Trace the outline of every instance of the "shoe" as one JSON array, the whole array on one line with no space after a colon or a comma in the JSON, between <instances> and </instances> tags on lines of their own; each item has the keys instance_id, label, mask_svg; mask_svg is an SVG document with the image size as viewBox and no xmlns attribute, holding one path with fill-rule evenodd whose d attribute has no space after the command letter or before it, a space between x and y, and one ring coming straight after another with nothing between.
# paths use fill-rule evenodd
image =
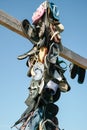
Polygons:
<instances>
[{"instance_id":1,"label":"shoe","mask_svg":"<svg viewBox=\"0 0 87 130\"><path fill-rule=\"evenodd\" d=\"M41 101L43 105L46 105L50 103L53 103L53 98L52 91L49 89L43 89L41 96Z\"/></svg>"},{"instance_id":2,"label":"shoe","mask_svg":"<svg viewBox=\"0 0 87 130\"><path fill-rule=\"evenodd\" d=\"M25 103L28 107L29 106L33 103L34 100L35 102L38 96L39 88L39 83L34 81L35 80L32 80L29 90L29 95L27 99L26 98Z\"/></svg>"},{"instance_id":3,"label":"shoe","mask_svg":"<svg viewBox=\"0 0 87 130\"><path fill-rule=\"evenodd\" d=\"M86 70L80 67L78 69L78 83L81 84L83 83L85 78Z\"/></svg>"},{"instance_id":4,"label":"shoe","mask_svg":"<svg viewBox=\"0 0 87 130\"><path fill-rule=\"evenodd\" d=\"M31 26L30 22L26 19L25 18L22 22L22 27L21 25L22 31L23 31L25 36L26 36L28 40L32 42L34 45L37 44L38 38L36 37L36 33L34 28Z\"/></svg>"},{"instance_id":5,"label":"shoe","mask_svg":"<svg viewBox=\"0 0 87 130\"><path fill-rule=\"evenodd\" d=\"M73 80L75 78L78 72L78 66L74 64L71 63L69 67L70 67L70 76Z\"/></svg>"},{"instance_id":6,"label":"shoe","mask_svg":"<svg viewBox=\"0 0 87 130\"><path fill-rule=\"evenodd\" d=\"M56 116L59 110L59 107L56 105L52 103L48 103L50 104L47 104L45 112L45 117L48 118L52 118Z\"/></svg>"},{"instance_id":7,"label":"shoe","mask_svg":"<svg viewBox=\"0 0 87 130\"><path fill-rule=\"evenodd\" d=\"M84 82L86 70L85 69L80 67L76 65L71 63L70 66L70 76L73 80L76 76L77 74L78 76L78 83L81 84Z\"/></svg>"},{"instance_id":8,"label":"shoe","mask_svg":"<svg viewBox=\"0 0 87 130\"><path fill-rule=\"evenodd\" d=\"M21 60L27 58L28 56L35 55L36 51L37 53L38 51L36 46L34 47L29 51L25 53L22 55L18 56L18 60Z\"/></svg>"},{"instance_id":9,"label":"shoe","mask_svg":"<svg viewBox=\"0 0 87 130\"><path fill-rule=\"evenodd\" d=\"M41 48L45 43L45 36L43 39L39 39L39 41L37 43L37 48Z\"/></svg>"},{"instance_id":10,"label":"shoe","mask_svg":"<svg viewBox=\"0 0 87 130\"><path fill-rule=\"evenodd\" d=\"M55 95L53 95L53 102L55 102L59 100L61 95L61 92L59 88L58 88Z\"/></svg>"}]
</instances>

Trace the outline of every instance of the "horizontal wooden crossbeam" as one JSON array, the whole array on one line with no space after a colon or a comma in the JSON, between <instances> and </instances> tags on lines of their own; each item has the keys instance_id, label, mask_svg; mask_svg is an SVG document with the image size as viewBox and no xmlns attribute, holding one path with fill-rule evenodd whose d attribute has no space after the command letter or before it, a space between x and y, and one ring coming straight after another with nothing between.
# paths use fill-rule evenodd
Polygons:
<instances>
[{"instance_id":1,"label":"horizontal wooden crossbeam","mask_svg":"<svg viewBox=\"0 0 87 130\"><path fill-rule=\"evenodd\" d=\"M11 30L24 37L27 38L27 37L22 30L21 25L21 21L18 20L11 16L10 16L1 10L0 11L0 24ZM77 65L85 69L87 69L87 59L81 56L69 49L65 47L64 48L64 49L62 53L60 53L60 56L64 58Z\"/></svg>"},{"instance_id":2,"label":"horizontal wooden crossbeam","mask_svg":"<svg viewBox=\"0 0 87 130\"><path fill-rule=\"evenodd\" d=\"M87 69L87 59L83 57L69 49L65 47L64 48L62 53L60 53L60 56L75 64L85 69Z\"/></svg>"},{"instance_id":3,"label":"horizontal wooden crossbeam","mask_svg":"<svg viewBox=\"0 0 87 130\"><path fill-rule=\"evenodd\" d=\"M13 17L11 16L10 16L1 10L0 11L0 24L13 31L16 32L16 33L21 35L25 37L25 36L21 28L21 22Z\"/></svg>"}]
</instances>

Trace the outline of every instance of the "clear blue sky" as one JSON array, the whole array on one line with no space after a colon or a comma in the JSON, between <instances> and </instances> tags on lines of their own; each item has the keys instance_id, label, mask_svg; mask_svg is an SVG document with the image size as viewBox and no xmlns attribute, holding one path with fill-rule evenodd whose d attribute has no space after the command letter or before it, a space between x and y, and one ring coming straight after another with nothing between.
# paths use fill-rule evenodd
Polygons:
<instances>
[{"instance_id":1,"label":"clear blue sky","mask_svg":"<svg viewBox=\"0 0 87 130\"><path fill-rule=\"evenodd\" d=\"M26 108L26 106L24 102L28 95L28 88L30 83L30 79L27 77L27 73L28 69L26 66L26 63L27 59L20 61L17 60L17 56L26 52L31 48L32 48L32 45L28 40L17 34L0 25L0 130L10 130L10 128L14 123L14 122L18 120L20 116ZM60 13L60 20L63 25L64 25L65 29L63 33L62 34L62 39L63 45L84 57L87 58L87 0L51 0L59 7ZM69 68L68 68L66 73L66 77L71 87L71 91L67 93L62 93L60 100L57 103L60 109L58 114L57 116L59 120L59 125L61 129L68 130L86 130L87 128L87 77L87 73L85 79L85 80L83 84L78 84L77 80L77 76L74 80L70 78L69 72ZM43 1L44 0L6 0L1 0L0 3L0 9L4 11L10 15L16 18L21 21L26 18L32 23L32 22L31 18L33 13L36 9ZM69 66L70 61L69 63L67 60L65 60ZM13 130L16 130L16 128L13 128Z\"/></svg>"}]
</instances>

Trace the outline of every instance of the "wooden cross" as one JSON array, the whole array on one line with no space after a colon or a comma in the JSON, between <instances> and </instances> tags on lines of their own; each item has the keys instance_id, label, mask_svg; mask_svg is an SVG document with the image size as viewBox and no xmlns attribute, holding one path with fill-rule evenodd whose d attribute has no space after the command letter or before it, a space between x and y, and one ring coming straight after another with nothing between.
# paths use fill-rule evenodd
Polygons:
<instances>
[{"instance_id":1,"label":"wooden cross","mask_svg":"<svg viewBox=\"0 0 87 130\"><path fill-rule=\"evenodd\" d=\"M0 24L13 31L14 32L18 33L17 34L21 35L26 38L27 38L27 37L22 30L22 28L20 27L22 27L21 23L22 22L16 19L11 16L10 16L1 10L0 11ZM62 53L60 53L60 56L64 58L77 65L85 69L87 69L87 59L77 54L71 50L65 47L64 48L64 49Z\"/></svg>"}]
</instances>

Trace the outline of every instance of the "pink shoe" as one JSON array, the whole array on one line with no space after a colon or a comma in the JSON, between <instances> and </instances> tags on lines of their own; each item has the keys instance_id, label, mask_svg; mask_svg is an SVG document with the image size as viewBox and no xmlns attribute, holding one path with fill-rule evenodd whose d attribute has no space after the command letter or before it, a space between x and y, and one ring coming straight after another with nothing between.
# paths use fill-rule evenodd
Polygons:
<instances>
[{"instance_id":1,"label":"pink shoe","mask_svg":"<svg viewBox=\"0 0 87 130\"><path fill-rule=\"evenodd\" d=\"M32 18L33 24L36 24L43 15L45 13L45 9L44 6L40 5L39 8L38 7L35 13L34 11Z\"/></svg>"}]
</instances>

